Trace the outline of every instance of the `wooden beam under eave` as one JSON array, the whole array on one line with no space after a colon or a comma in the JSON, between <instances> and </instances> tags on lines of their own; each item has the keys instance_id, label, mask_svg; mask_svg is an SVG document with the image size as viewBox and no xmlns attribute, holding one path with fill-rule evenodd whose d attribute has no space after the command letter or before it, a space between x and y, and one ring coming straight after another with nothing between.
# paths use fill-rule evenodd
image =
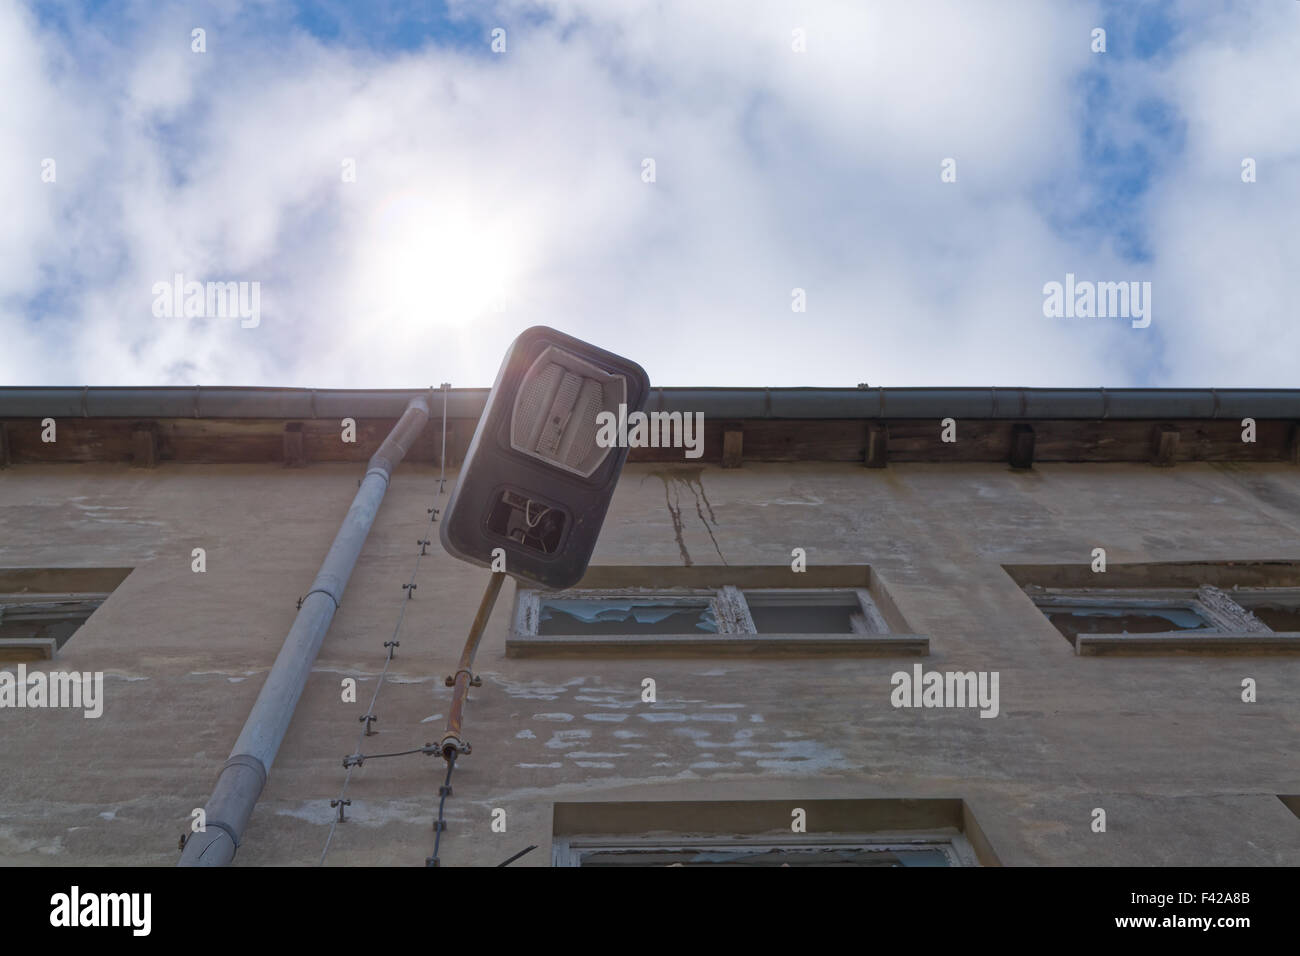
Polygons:
<instances>
[{"instance_id":1,"label":"wooden beam under eave","mask_svg":"<svg viewBox=\"0 0 1300 956\"><path fill-rule=\"evenodd\" d=\"M131 466L142 468L157 468L160 458L158 431L155 424L147 422L138 424L132 431L132 453Z\"/></svg>"},{"instance_id":2,"label":"wooden beam under eave","mask_svg":"<svg viewBox=\"0 0 1300 956\"><path fill-rule=\"evenodd\" d=\"M1171 467L1175 464L1180 438L1179 430L1174 426L1165 424L1156 426L1153 431L1152 442L1152 464L1158 467Z\"/></svg>"},{"instance_id":3,"label":"wooden beam under eave","mask_svg":"<svg viewBox=\"0 0 1300 956\"><path fill-rule=\"evenodd\" d=\"M883 468L887 465L888 451L888 431L887 426L881 423L869 423L867 429L865 453L863 463L866 468Z\"/></svg>"},{"instance_id":4,"label":"wooden beam under eave","mask_svg":"<svg viewBox=\"0 0 1300 956\"><path fill-rule=\"evenodd\" d=\"M8 432L6 423L0 422L0 468L8 467L11 462L11 456Z\"/></svg>"},{"instance_id":5,"label":"wooden beam under eave","mask_svg":"<svg viewBox=\"0 0 1300 956\"><path fill-rule=\"evenodd\" d=\"M741 468L743 457L743 424L738 422L730 422L723 425L723 445L721 467L726 468Z\"/></svg>"},{"instance_id":6,"label":"wooden beam under eave","mask_svg":"<svg viewBox=\"0 0 1300 956\"><path fill-rule=\"evenodd\" d=\"M1300 464L1300 422L1296 422L1291 424L1288 435L1287 446L1285 453L1285 459L1292 464Z\"/></svg>"},{"instance_id":7,"label":"wooden beam under eave","mask_svg":"<svg viewBox=\"0 0 1300 956\"><path fill-rule=\"evenodd\" d=\"M302 422L287 422L284 427L283 440L283 458L285 467L300 468L307 466Z\"/></svg>"},{"instance_id":8,"label":"wooden beam under eave","mask_svg":"<svg viewBox=\"0 0 1300 956\"><path fill-rule=\"evenodd\" d=\"M1015 469L1029 469L1033 467L1035 443L1035 433L1032 425L1019 423L1012 426L1009 454L1009 465Z\"/></svg>"}]
</instances>

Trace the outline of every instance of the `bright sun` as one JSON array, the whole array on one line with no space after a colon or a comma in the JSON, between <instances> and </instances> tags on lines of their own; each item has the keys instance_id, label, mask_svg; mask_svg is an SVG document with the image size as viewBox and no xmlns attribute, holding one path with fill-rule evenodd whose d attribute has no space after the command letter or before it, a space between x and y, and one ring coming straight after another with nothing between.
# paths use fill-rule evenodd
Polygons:
<instances>
[{"instance_id":1,"label":"bright sun","mask_svg":"<svg viewBox=\"0 0 1300 956\"><path fill-rule=\"evenodd\" d=\"M509 222L458 202L407 193L388 199L369 220L359 277L363 308L391 328L414 331L437 327L459 329L473 324L481 317L502 310L516 274L516 240Z\"/></svg>"}]
</instances>

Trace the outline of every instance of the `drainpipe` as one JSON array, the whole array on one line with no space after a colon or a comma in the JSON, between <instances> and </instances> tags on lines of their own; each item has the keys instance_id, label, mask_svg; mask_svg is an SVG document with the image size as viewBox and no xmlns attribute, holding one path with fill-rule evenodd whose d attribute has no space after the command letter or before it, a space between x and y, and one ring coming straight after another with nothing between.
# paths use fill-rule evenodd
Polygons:
<instances>
[{"instance_id":1,"label":"drainpipe","mask_svg":"<svg viewBox=\"0 0 1300 956\"><path fill-rule=\"evenodd\" d=\"M205 807L206 830L188 835L179 866L224 866L232 860L279 747L282 742L325 635L338 608L342 594L386 492L393 470L423 430L431 410L423 396L411 399L399 421L370 460L365 477L302 605Z\"/></svg>"}]
</instances>

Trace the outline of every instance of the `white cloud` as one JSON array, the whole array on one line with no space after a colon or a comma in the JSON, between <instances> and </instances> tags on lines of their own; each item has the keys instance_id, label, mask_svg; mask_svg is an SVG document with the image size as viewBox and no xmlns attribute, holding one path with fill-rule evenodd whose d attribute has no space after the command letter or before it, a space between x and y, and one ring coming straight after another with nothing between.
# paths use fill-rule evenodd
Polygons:
<instances>
[{"instance_id":1,"label":"white cloud","mask_svg":"<svg viewBox=\"0 0 1300 956\"><path fill-rule=\"evenodd\" d=\"M0 118L0 169L14 223L0 239L0 381L16 384L258 384L391 387L489 384L507 339L529 324L549 323L640 360L657 384L1131 385L1150 373L1186 384L1300 384L1296 365L1248 343L1268 331L1298 346L1289 276L1295 261L1297 96L1294 13L1272 12L1224 31L1195 34L1166 62L1105 64L1123 84L1106 129L1122 137L1142 96L1166 97L1187 121L1187 148L1143 200L1153 262L1122 262L1103 232L1060 233L1047 217L1080 200L1080 74L1099 65L1087 46L1099 13L1078 5L941 3L920 5L558 2L498 5L488 19L509 28L509 52L501 56L435 47L394 55L326 46L300 32L259 30L255 4L207 18L208 54L190 53L190 15L141 16L124 49L96 42L94 68L79 68L67 41L15 7L0 7L0 75L19 107ZM1150 335L1113 320L1046 320L1040 288L1069 270L1085 278L1154 280L1156 313ZM151 287L179 272L193 279L261 281L262 323L154 318ZM1261 158L1261 183L1244 187L1235 176L1247 140ZM39 324L19 310L29 297L55 291ZM59 184L39 183L39 156L59 155ZM958 184L939 182L940 160L957 158ZM807 288L809 312L789 311L793 286ZM341 182L343 158L356 159L358 182ZM645 156L657 160L657 183L640 180ZM793 28L806 30L807 53L791 51Z\"/></svg>"},{"instance_id":2,"label":"white cloud","mask_svg":"<svg viewBox=\"0 0 1300 956\"><path fill-rule=\"evenodd\" d=\"M1170 176L1156 184L1150 205L1158 268L1157 279L1165 299L1164 377L1170 384L1251 387L1294 387L1300 384L1300 296L1294 283L1300 268L1300 98L1300 7L1262 4L1227 11L1211 6L1209 19L1193 31L1187 48L1151 81L1155 91L1177 103L1187 125L1187 149ZM1257 161L1257 182L1241 182L1243 158Z\"/></svg>"}]
</instances>

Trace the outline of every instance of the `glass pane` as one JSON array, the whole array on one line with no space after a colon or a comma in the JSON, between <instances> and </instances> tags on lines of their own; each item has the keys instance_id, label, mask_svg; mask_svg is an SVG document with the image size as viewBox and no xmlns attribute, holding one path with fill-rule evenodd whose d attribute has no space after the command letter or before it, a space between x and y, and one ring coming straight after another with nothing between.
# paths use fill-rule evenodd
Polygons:
<instances>
[{"instance_id":1,"label":"glass pane","mask_svg":"<svg viewBox=\"0 0 1300 956\"><path fill-rule=\"evenodd\" d=\"M718 633L718 625L708 599L684 602L679 599L669 601L652 597L629 597L606 599L545 599L541 602L538 635L682 634L703 633Z\"/></svg>"},{"instance_id":2,"label":"glass pane","mask_svg":"<svg viewBox=\"0 0 1300 956\"><path fill-rule=\"evenodd\" d=\"M810 605L753 603L747 595L752 619L759 634L854 634L850 617L859 610L855 605Z\"/></svg>"}]
</instances>

